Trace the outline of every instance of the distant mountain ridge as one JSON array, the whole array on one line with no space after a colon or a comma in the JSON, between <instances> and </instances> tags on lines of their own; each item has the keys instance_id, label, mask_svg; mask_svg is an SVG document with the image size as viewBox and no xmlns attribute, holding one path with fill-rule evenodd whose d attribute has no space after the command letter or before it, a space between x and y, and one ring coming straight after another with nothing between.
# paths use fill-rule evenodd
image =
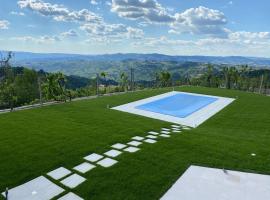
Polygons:
<instances>
[{"instance_id":1,"label":"distant mountain ridge","mask_svg":"<svg viewBox=\"0 0 270 200\"><path fill-rule=\"evenodd\" d=\"M239 65L246 64L248 65L266 67L270 67L270 58L256 57L231 56L175 56L160 54L148 54L126 53L128 54L120 53L114 54L92 55L75 54L53 53L42 53L20 52L14 51L14 57L13 61L18 64L23 61L36 61L55 60L62 61L60 60L71 61L81 60L90 61L122 61L126 60L147 61L164 61L187 62L192 62L207 63L218 64ZM1 52L6 52L5 50Z\"/></svg>"}]
</instances>

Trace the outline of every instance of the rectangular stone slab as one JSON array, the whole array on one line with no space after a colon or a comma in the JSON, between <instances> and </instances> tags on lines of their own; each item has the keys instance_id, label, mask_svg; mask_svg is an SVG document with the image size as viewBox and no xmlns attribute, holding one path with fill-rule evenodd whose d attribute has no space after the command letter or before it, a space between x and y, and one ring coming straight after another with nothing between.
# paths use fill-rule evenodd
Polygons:
<instances>
[{"instance_id":1,"label":"rectangular stone slab","mask_svg":"<svg viewBox=\"0 0 270 200\"><path fill-rule=\"evenodd\" d=\"M136 147L142 144L142 142L134 141L132 141L126 144L133 146L137 146Z\"/></svg>"},{"instance_id":2,"label":"rectangular stone slab","mask_svg":"<svg viewBox=\"0 0 270 200\"><path fill-rule=\"evenodd\" d=\"M119 150L124 148L128 146L127 145L119 143L117 143L111 146L111 147L116 149L120 149Z\"/></svg>"},{"instance_id":3,"label":"rectangular stone slab","mask_svg":"<svg viewBox=\"0 0 270 200\"><path fill-rule=\"evenodd\" d=\"M141 141L145 138L144 137L136 136L131 138L134 140Z\"/></svg>"},{"instance_id":4,"label":"rectangular stone slab","mask_svg":"<svg viewBox=\"0 0 270 200\"><path fill-rule=\"evenodd\" d=\"M159 135L159 133L153 131L149 131L148 133L154 135Z\"/></svg>"},{"instance_id":5,"label":"rectangular stone slab","mask_svg":"<svg viewBox=\"0 0 270 200\"><path fill-rule=\"evenodd\" d=\"M171 136L167 134L161 134L160 136L162 137L169 138Z\"/></svg>"},{"instance_id":6,"label":"rectangular stone slab","mask_svg":"<svg viewBox=\"0 0 270 200\"><path fill-rule=\"evenodd\" d=\"M124 150L124 151L132 153L139 151L140 149L136 147L129 147L125 149Z\"/></svg>"},{"instance_id":7,"label":"rectangular stone slab","mask_svg":"<svg viewBox=\"0 0 270 200\"><path fill-rule=\"evenodd\" d=\"M46 200L51 199L57 196L63 192L64 192L64 189L63 189L47 179L43 176L41 176L19 186L9 190L8 200ZM5 197L5 193L3 191L2 195Z\"/></svg>"},{"instance_id":8,"label":"rectangular stone slab","mask_svg":"<svg viewBox=\"0 0 270 200\"><path fill-rule=\"evenodd\" d=\"M155 139L158 137L154 135L147 135L146 138Z\"/></svg>"},{"instance_id":9,"label":"rectangular stone slab","mask_svg":"<svg viewBox=\"0 0 270 200\"><path fill-rule=\"evenodd\" d=\"M158 141L151 139L147 139L145 140L144 141L144 142L152 144L156 143Z\"/></svg>"},{"instance_id":10,"label":"rectangular stone slab","mask_svg":"<svg viewBox=\"0 0 270 200\"><path fill-rule=\"evenodd\" d=\"M170 132L168 131L161 131L162 134L170 134Z\"/></svg>"},{"instance_id":11,"label":"rectangular stone slab","mask_svg":"<svg viewBox=\"0 0 270 200\"><path fill-rule=\"evenodd\" d=\"M81 173L85 173L91 170L96 167L95 165L85 162L81 164L74 167L73 169Z\"/></svg>"},{"instance_id":12,"label":"rectangular stone slab","mask_svg":"<svg viewBox=\"0 0 270 200\"><path fill-rule=\"evenodd\" d=\"M110 167L117 163L119 161L114 160L110 158L105 158L100 161L96 163L102 166L103 167L107 167L105 168Z\"/></svg>"},{"instance_id":13,"label":"rectangular stone slab","mask_svg":"<svg viewBox=\"0 0 270 200\"><path fill-rule=\"evenodd\" d=\"M270 200L270 175L265 175L235 171L228 170L224 171L221 169L203 167L195 166L190 166L186 171L174 184L164 195L160 200Z\"/></svg>"},{"instance_id":14,"label":"rectangular stone slab","mask_svg":"<svg viewBox=\"0 0 270 200\"><path fill-rule=\"evenodd\" d=\"M93 153L85 157L84 158L84 159L91 162L95 162L103 158L104 156L94 153Z\"/></svg>"},{"instance_id":15,"label":"rectangular stone slab","mask_svg":"<svg viewBox=\"0 0 270 200\"><path fill-rule=\"evenodd\" d=\"M87 180L83 177L77 174L72 174L72 175L62 180L61 183L66 186L72 189L76 187L85 181Z\"/></svg>"},{"instance_id":16,"label":"rectangular stone slab","mask_svg":"<svg viewBox=\"0 0 270 200\"><path fill-rule=\"evenodd\" d=\"M47 174L47 175L56 180L58 180L72 173L71 172L71 171L63 167L60 167L48 173Z\"/></svg>"},{"instance_id":17,"label":"rectangular stone slab","mask_svg":"<svg viewBox=\"0 0 270 200\"><path fill-rule=\"evenodd\" d=\"M114 157L112 158L119 156L121 153L122 155L122 152L117 150L113 150L115 149L108 151L103 154L110 157Z\"/></svg>"},{"instance_id":18,"label":"rectangular stone slab","mask_svg":"<svg viewBox=\"0 0 270 200\"><path fill-rule=\"evenodd\" d=\"M162 130L166 131L170 131L170 129L166 128L162 128Z\"/></svg>"}]
</instances>

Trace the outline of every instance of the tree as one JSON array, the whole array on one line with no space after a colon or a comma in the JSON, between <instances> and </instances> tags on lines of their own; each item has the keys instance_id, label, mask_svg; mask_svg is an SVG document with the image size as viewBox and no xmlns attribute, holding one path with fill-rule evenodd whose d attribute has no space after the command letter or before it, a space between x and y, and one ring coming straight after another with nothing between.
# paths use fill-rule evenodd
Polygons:
<instances>
[{"instance_id":1,"label":"tree","mask_svg":"<svg viewBox=\"0 0 270 200\"><path fill-rule=\"evenodd\" d=\"M17 101L18 105L28 104L32 102L37 99L38 99L39 95L38 84L38 75L36 71L24 68L22 74L16 75L15 79L14 84L15 93L17 94Z\"/></svg>"},{"instance_id":2,"label":"tree","mask_svg":"<svg viewBox=\"0 0 270 200\"><path fill-rule=\"evenodd\" d=\"M232 87L232 83L235 87L235 84L237 84L238 78L237 72L235 68L236 67L229 67L225 66L227 67L223 67L222 71L223 73L225 83L225 87L228 89L231 89Z\"/></svg>"},{"instance_id":3,"label":"tree","mask_svg":"<svg viewBox=\"0 0 270 200\"><path fill-rule=\"evenodd\" d=\"M0 99L3 103L5 105L6 103L12 112L17 101L17 96L16 96L14 83L9 81L8 79L1 84L0 91Z\"/></svg>"},{"instance_id":4,"label":"tree","mask_svg":"<svg viewBox=\"0 0 270 200\"><path fill-rule=\"evenodd\" d=\"M43 82L43 90L48 100L52 99L56 101L66 101L66 94L65 90L66 78L61 72L60 72L53 74L49 74L46 76L46 80L44 84Z\"/></svg>"},{"instance_id":5,"label":"tree","mask_svg":"<svg viewBox=\"0 0 270 200\"><path fill-rule=\"evenodd\" d=\"M106 72L102 71L104 72L101 72L100 76L104 79L105 93L106 95L106 90L107 86L106 81L106 76L107 76Z\"/></svg>"},{"instance_id":6,"label":"tree","mask_svg":"<svg viewBox=\"0 0 270 200\"><path fill-rule=\"evenodd\" d=\"M128 78L125 72L123 72L120 74L121 86L121 87L123 91L127 91L128 87L127 89L128 85Z\"/></svg>"},{"instance_id":7,"label":"tree","mask_svg":"<svg viewBox=\"0 0 270 200\"><path fill-rule=\"evenodd\" d=\"M68 98L70 102L71 102L74 97L75 99L76 93L76 92L72 90L68 89L67 91L66 89L66 95Z\"/></svg>"},{"instance_id":8,"label":"tree","mask_svg":"<svg viewBox=\"0 0 270 200\"><path fill-rule=\"evenodd\" d=\"M159 77L160 75L159 79L161 83L162 88L163 87L166 87L170 85L171 81L171 74L167 71L162 71L161 73L160 71Z\"/></svg>"},{"instance_id":9,"label":"tree","mask_svg":"<svg viewBox=\"0 0 270 200\"><path fill-rule=\"evenodd\" d=\"M211 87L212 84L211 83L213 75L213 66L210 64L208 64L207 67L207 71L205 75L206 79L206 85L207 87Z\"/></svg>"},{"instance_id":10,"label":"tree","mask_svg":"<svg viewBox=\"0 0 270 200\"><path fill-rule=\"evenodd\" d=\"M12 52L8 52L8 54L6 58L3 58L1 53L1 59L0 63L2 68L3 68L3 75L0 86L0 99L3 105L8 105L11 111L12 111L16 103L17 99L17 97L15 91L15 82L14 84L15 77L14 72L9 63L10 59L12 59L13 55Z\"/></svg>"}]
</instances>

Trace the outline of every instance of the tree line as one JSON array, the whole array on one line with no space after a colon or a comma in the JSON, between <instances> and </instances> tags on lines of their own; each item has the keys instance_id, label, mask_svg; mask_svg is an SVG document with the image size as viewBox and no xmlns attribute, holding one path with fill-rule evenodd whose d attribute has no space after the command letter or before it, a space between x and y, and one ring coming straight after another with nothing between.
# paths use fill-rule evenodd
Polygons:
<instances>
[{"instance_id":1,"label":"tree line","mask_svg":"<svg viewBox=\"0 0 270 200\"><path fill-rule=\"evenodd\" d=\"M191 76L187 73L179 76L181 77L173 78L174 74L172 74L168 71L162 71L156 74L155 80L152 85L154 87L163 87L185 85L189 85L209 87L224 88L229 89L233 89L252 92L257 92L263 94L270 94L270 69L258 69L247 66L249 65L233 66L226 66L228 65L222 67L218 66L216 67L211 64L207 64L204 68L203 73L199 74L195 76Z\"/></svg>"},{"instance_id":2,"label":"tree line","mask_svg":"<svg viewBox=\"0 0 270 200\"><path fill-rule=\"evenodd\" d=\"M260 93L265 94L269 93L270 85L270 69L257 69L247 66L249 65L233 66L224 66L220 69L215 68L212 64L208 64L204 73L198 77L194 77L190 80L190 84L204 86L209 87L213 87L239 90L252 92L256 92Z\"/></svg>"}]
</instances>

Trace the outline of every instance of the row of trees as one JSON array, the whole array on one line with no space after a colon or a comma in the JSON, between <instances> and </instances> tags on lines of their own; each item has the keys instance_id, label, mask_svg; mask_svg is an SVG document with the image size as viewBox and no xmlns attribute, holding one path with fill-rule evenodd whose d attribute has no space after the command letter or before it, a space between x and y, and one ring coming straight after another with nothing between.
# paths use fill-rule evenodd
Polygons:
<instances>
[{"instance_id":1,"label":"row of trees","mask_svg":"<svg viewBox=\"0 0 270 200\"><path fill-rule=\"evenodd\" d=\"M205 73L197 77L191 79L190 81L192 85L199 85L209 87L220 87L230 89L234 89L254 92L267 93L267 91L270 87L270 70L264 69L253 69L247 65L227 67L227 66L222 67L222 71L209 64L206 69Z\"/></svg>"}]
</instances>

